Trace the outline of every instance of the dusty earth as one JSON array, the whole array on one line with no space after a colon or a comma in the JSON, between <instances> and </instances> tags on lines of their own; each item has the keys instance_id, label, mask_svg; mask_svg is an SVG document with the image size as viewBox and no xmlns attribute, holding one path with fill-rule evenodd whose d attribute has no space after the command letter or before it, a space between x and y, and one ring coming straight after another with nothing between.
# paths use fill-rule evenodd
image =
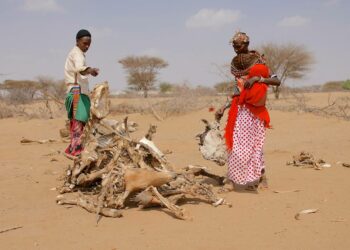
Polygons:
<instances>
[{"instance_id":1,"label":"dusty earth","mask_svg":"<svg viewBox=\"0 0 350 250\"><path fill-rule=\"evenodd\" d=\"M187 221L182 221L169 216L163 209L140 210L134 207L124 211L124 217L116 219L104 218L96 225L95 216L78 207L56 205L55 200L57 192L51 189L61 184L59 178L70 161L61 155L53 154L64 149L67 144L61 143L20 145L21 137L32 139L59 139L58 130L64 126L64 118L50 120L38 119L12 118L0 120L0 249L7 249L256 249L350 249L350 198L350 168L343 167L336 162L350 162L350 122L337 119L292 112L270 111L273 129L268 131L265 149L265 157L269 182L269 189L253 193L242 193L232 192L223 194L233 207L221 206L216 208L204 203L195 203L182 205L194 219ZM167 155L173 165L180 168L192 163L206 166L213 172L225 174L226 168L218 166L201 158L194 136L204 128L200 118L212 119L213 114L206 109L179 116L171 117L162 122L157 121L152 115L132 114L128 118L139 123L141 129L131 136L139 138L146 132L150 123L159 126L153 141L163 150L171 150L173 154ZM290 159L301 150L306 150L330 163L332 167L321 170L305 169L285 165ZM299 221L293 218L298 211L311 208L319 208L318 213L303 215ZM312 103L327 103L327 94L313 95ZM298 189L302 191L277 193L273 191L290 191ZM112 116L111 118L121 119L125 116ZM3 231L15 227L21 227L10 231ZM51 161L54 157L58 161Z\"/></svg>"}]
</instances>

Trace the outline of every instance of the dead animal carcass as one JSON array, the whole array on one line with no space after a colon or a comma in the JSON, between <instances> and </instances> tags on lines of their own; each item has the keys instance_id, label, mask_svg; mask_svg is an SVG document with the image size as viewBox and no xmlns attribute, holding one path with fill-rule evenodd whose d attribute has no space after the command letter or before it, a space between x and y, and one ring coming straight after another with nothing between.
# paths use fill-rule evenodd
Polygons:
<instances>
[{"instance_id":1,"label":"dead animal carcass","mask_svg":"<svg viewBox=\"0 0 350 250\"><path fill-rule=\"evenodd\" d=\"M186 219L187 215L182 208L176 205L178 201L195 198L212 204L215 206L226 203L223 199L218 197L210 185L203 182L203 178L211 178L221 182L221 177L208 173L204 168L196 167L185 168L175 171L165 156L152 141L152 136L156 131L156 127L152 125L146 135L140 140L135 140L130 137L130 125L126 117L123 123L116 123L106 120L109 105L108 97L108 84L104 83L96 86L93 91L92 98L91 118L84 130L84 149L80 157L74 160L73 165L68 167L63 185L59 190L61 194L57 198L57 204L71 204L79 206L99 216L120 217L122 209L133 205L142 207L157 206L166 207L176 218Z\"/></svg>"},{"instance_id":2,"label":"dead animal carcass","mask_svg":"<svg viewBox=\"0 0 350 250\"><path fill-rule=\"evenodd\" d=\"M225 165L227 158L227 150L220 129L220 125L219 121L208 122L206 119L202 119L205 125L205 131L202 133L196 136L199 140L199 149L204 158L216 162L219 166Z\"/></svg>"}]
</instances>

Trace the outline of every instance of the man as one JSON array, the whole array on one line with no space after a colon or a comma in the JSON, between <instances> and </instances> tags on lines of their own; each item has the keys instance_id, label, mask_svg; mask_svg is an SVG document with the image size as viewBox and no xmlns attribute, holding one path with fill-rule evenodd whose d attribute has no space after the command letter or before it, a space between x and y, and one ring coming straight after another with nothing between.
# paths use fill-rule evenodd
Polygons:
<instances>
[{"instance_id":1,"label":"man","mask_svg":"<svg viewBox=\"0 0 350 250\"><path fill-rule=\"evenodd\" d=\"M99 69L86 66L85 54L88 50L91 44L91 35L89 31L82 29L76 35L76 44L72 50L69 53L66 60L64 70L65 78L65 82L67 86L67 95L65 103L66 108L70 122L70 134L71 140L70 144L65 151L69 156L78 156L81 152L83 148L82 147L81 138L84 127L89 118L90 110L90 100L88 95L89 89L88 76L91 75L95 77L99 74Z\"/></svg>"}]
</instances>

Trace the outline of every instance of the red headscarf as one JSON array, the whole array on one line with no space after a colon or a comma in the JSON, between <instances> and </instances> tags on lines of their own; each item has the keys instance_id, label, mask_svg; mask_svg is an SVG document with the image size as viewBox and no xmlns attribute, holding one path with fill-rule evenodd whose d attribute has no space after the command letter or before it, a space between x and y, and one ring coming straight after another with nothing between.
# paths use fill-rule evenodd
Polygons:
<instances>
[{"instance_id":1,"label":"red headscarf","mask_svg":"<svg viewBox=\"0 0 350 250\"><path fill-rule=\"evenodd\" d=\"M238 112L238 105L247 107L252 114L256 117L264 122L264 127L270 127L270 119L269 114L265 106L265 102L267 93L268 86L263 83L257 82L249 89L245 89L241 92L240 96L234 97L232 101L230 110L229 111L227 124L225 130L225 135L226 143L228 150L231 150L233 146L233 134L236 120ZM248 79L257 76L267 78L270 76L269 69L266 65L262 64L255 64L250 70L248 75Z\"/></svg>"}]
</instances>

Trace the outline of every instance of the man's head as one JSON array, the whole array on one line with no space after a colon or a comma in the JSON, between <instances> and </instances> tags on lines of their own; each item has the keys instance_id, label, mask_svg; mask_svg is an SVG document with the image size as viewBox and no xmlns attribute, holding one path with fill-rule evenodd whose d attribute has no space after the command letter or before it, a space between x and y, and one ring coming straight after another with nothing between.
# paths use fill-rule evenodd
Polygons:
<instances>
[{"instance_id":1,"label":"man's head","mask_svg":"<svg viewBox=\"0 0 350 250\"><path fill-rule=\"evenodd\" d=\"M237 54L246 53L250 50L248 50L249 42L249 37L245 34L247 33L241 32L236 32L234 36L233 37L230 42L232 45L234 49Z\"/></svg>"},{"instance_id":2,"label":"man's head","mask_svg":"<svg viewBox=\"0 0 350 250\"><path fill-rule=\"evenodd\" d=\"M91 42L91 33L89 31L82 29L81 30L80 29L76 35L76 45L85 53L89 49Z\"/></svg>"}]
</instances>

